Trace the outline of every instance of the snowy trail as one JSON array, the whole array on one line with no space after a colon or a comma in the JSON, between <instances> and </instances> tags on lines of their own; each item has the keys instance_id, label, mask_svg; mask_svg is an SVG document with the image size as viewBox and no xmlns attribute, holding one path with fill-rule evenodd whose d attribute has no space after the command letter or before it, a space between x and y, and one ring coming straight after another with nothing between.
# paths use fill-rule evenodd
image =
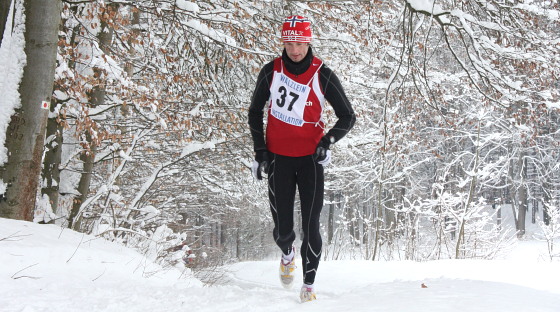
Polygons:
<instances>
[{"instance_id":1,"label":"snowy trail","mask_svg":"<svg viewBox=\"0 0 560 312\"><path fill-rule=\"evenodd\" d=\"M40 225L26 222L0 219L0 312L125 311L129 312L212 311L304 311L339 312L343 311L440 312L457 311L512 312L522 311L557 312L560 306L560 272L557 262L544 262L540 252L543 243L522 242L509 259L489 261L471 260L446 260L425 262L397 261L384 262L360 261L322 261L316 281L318 301L299 304L299 284L289 291L281 287L277 275L278 261L241 262L228 267L221 285L206 287L193 277L185 277L177 270L164 271L133 250L96 238L49 225ZM301 276L301 268L295 273ZM421 288L423 282L429 288Z\"/></svg>"},{"instance_id":2,"label":"snowy trail","mask_svg":"<svg viewBox=\"0 0 560 312\"><path fill-rule=\"evenodd\" d=\"M519 263L479 261L436 261L432 263L394 262L338 261L322 261L316 283L318 300L314 302L302 304L297 303L298 286L289 291L282 289L277 278L268 271L276 269L277 263L268 261L240 263L232 266L232 283L241 286L251 294L251 285L256 289L267 290L274 299L281 294L289 293L285 301L281 303L284 308L292 308L298 311L346 311L350 309L354 311L485 311L489 312L514 311L557 311L560 304L560 287L556 287L554 292L516 285L515 284L491 281L495 279L503 279L505 274L512 274L512 267ZM279 311L271 304L253 311ZM559 274L554 274L549 279L549 284L556 283ZM528 276L522 276L517 283L525 284ZM473 276L481 280L465 279L465 276ZM545 284L535 279L534 282L546 288ZM429 288L421 288L422 282ZM333 273L326 277L327 271ZM450 278L444 275L457 276ZM551 265L548 269L555 270ZM477 268L478 273L473 272Z\"/></svg>"}]
</instances>

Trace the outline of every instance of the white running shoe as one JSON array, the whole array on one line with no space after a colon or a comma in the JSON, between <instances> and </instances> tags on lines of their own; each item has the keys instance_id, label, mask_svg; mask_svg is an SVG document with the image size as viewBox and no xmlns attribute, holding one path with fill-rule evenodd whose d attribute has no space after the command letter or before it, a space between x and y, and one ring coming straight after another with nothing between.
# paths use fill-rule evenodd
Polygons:
<instances>
[{"instance_id":1,"label":"white running shoe","mask_svg":"<svg viewBox=\"0 0 560 312\"><path fill-rule=\"evenodd\" d=\"M284 254L281 259L280 266L279 274L282 285L284 288L289 289L293 286L295 271L296 267L295 262L295 250L292 246L291 259L285 259Z\"/></svg>"},{"instance_id":2,"label":"white running shoe","mask_svg":"<svg viewBox=\"0 0 560 312\"><path fill-rule=\"evenodd\" d=\"M316 300L316 295L314 291L314 287L311 285L304 284L301 289L300 292L300 299L302 303L311 301Z\"/></svg>"}]
</instances>

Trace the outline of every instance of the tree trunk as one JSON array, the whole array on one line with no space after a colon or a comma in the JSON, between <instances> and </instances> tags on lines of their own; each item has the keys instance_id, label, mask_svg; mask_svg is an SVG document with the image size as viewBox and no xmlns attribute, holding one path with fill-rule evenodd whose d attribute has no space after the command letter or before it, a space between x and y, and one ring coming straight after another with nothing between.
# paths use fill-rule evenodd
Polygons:
<instances>
[{"instance_id":1,"label":"tree trunk","mask_svg":"<svg viewBox=\"0 0 560 312\"><path fill-rule=\"evenodd\" d=\"M13 1L3 0L1 1L0 2L0 45L1 45L3 38L3 36L7 22L9 12Z\"/></svg>"},{"instance_id":2,"label":"tree trunk","mask_svg":"<svg viewBox=\"0 0 560 312\"><path fill-rule=\"evenodd\" d=\"M478 178L480 155L480 150L479 148L481 139L480 138L481 123L479 120L477 130L477 138L474 152L475 158L474 166L473 170L474 174L473 174L469 188L469 194L466 202L464 206L464 209L462 217L456 221L460 222L460 228L456 244L455 253L455 258L458 259L463 258L465 254L464 249L465 251L464 243L465 245L465 225L467 221L466 216L471 208L471 203L475 202L476 192L476 187L478 182Z\"/></svg>"},{"instance_id":3,"label":"tree trunk","mask_svg":"<svg viewBox=\"0 0 560 312\"><path fill-rule=\"evenodd\" d=\"M347 230L352 240L350 244L355 245L356 237L357 239L355 232L355 226L354 219L355 221L354 209L349 206L351 205L345 205L344 208L344 215L347 222Z\"/></svg>"},{"instance_id":4,"label":"tree trunk","mask_svg":"<svg viewBox=\"0 0 560 312\"><path fill-rule=\"evenodd\" d=\"M543 221L547 226L550 225L550 216L548 204L550 204L551 198L550 193L551 195L552 189L553 190L551 186L552 186L551 180L550 178L546 178L543 184L543 192L544 196L543 201Z\"/></svg>"},{"instance_id":5,"label":"tree trunk","mask_svg":"<svg viewBox=\"0 0 560 312\"><path fill-rule=\"evenodd\" d=\"M519 206L518 215L517 222L518 220L517 228L518 232L517 236L520 238L525 235L526 228L525 227L526 215L528 208L528 204L527 179L527 171L525 158L522 152L520 162L519 160L520 165L521 179L521 183L519 189Z\"/></svg>"},{"instance_id":6,"label":"tree trunk","mask_svg":"<svg viewBox=\"0 0 560 312\"><path fill-rule=\"evenodd\" d=\"M502 217L502 206L500 205L498 205L497 209L497 222L498 230L501 231Z\"/></svg>"},{"instance_id":7,"label":"tree trunk","mask_svg":"<svg viewBox=\"0 0 560 312\"><path fill-rule=\"evenodd\" d=\"M56 63L56 53L60 20L61 4L60 0L28 0L24 2L26 18L25 49L27 60L19 90L21 97L21 108L17 109L10 122L5 145L8 150L8 160L6 164L0 171L2 179L8 186L0 205L0 217L32 221L35 206L37 191L41 170L41 162L48 114L49 110L44 109L42 103L47 102L46 108L50 105L53 88L54 74Z\"/></svg>"},{"instance_id":8,"label":"tree trunk","mask_svg":"<svg viewBox=\"0 0 560 312\"><path fill-rule=\"evenodd\" d=\"M236 231L235 229L236 233L235 241L236 243L236 259L238 259L239 260L241 255L240 254L241 248L240 231L240 227L239 222L237 222Z\"/></svg>"},{"instance_id":9,"label":"tree trunk","mask_svg":"<svg viewBox=\"0 0 560 312\"><path fill-rule=\"evenodd\" d=\"M372 213L375 215L374 222L375 226L374 235L375 236L371 238L374 239L374 244L372 258L375 261L379 256L379 250L381 242L382 236L381 231L382 233L382 222L383 216L382 197L383 199L382 190L383 185L380 181L378 184L379 186L378 191L377 206L372 209L376 210Z\"/></svg>"},{"instance_id":10,"label":"tree trunk","mask_svg":"<svg viewBox=\"0 0 560 312\"><path fill-rule=\"evenodd\" d=\"M219 246L225 250L225 248L224 248L227 244L227 233L226 233L228 229L227 225L223 223L220 223L220 237Z\"/></svg>"},{"instance_id":11,"label":"tree trunk","mask_svg":"<svg viewBox=\"0 0 560 312\"><path fill-rule=\"evenodd\" d=\"M537 214L539 204L538 200L534 199L532 202L532 207L531 211L532 211L531 219L531 223L534 224L536 223L536 212Z\"/></svg>"},{"instance_id":12,"label":"tree trunk","mask_svg":"<svg viewBox=\"0 0 560 312\"><path fill-rule=\"evenodd\" d=\"M331 245L333 239L334 233L334 219L335 209L334 196L334 192L330 191L330 200L328 216L327 229L327 239L328 245Z\"/></svg>"},{"instance_id":13,"label":"tree trunk","mask_svg":"<svg viewBox=\"0 0 560 312\"><path fill-rule=\"evenodd\" d=\"M62 147L64 142L63 137L63 128L62 124L65 120L66 116L63 114L51 114L48 119L46 136L48 141L45 147L45 155L43 161L43 166L42 179L44 183L41 194L47 195L51 204L52 211L58 215L66 215L69 211L58 211L61 209L58 206L60 178L60 166L62 159ZM82 24L76 24L72 29L69 45L74 47ZM51 113L54 112L55 107L59 106L63 106L68 99L58 99L51 108ZM71 60L68 65L70 69L74 70L76 62ZM67 21L62 19L63 31L67 31L64 27ZM73 13L77 15L77 8L73 7ZM76 59L76 55L73 55L72 59ZM55 80L55 90L57 89Z\"/></svg>"},{"instance_id":14,"label":"tree trunk","mask_svg":"<svg viewBox=\"0 0 560 312\"><path fill-rule=\"evenodd\" d=\"M368 223L370 220L368 201L365 200L367 197L365 189L363 193L364 195L364 199L362 202L362 225L361 242L365 249L365 259L369 259L369 252L370 254L369 245L369 230Z\"/></svg>"},{"instance_id":15,"label":"tree trunk","mask_svg":"<svg viewBox=\"0 0 560 312\"><path fill-rule=\"evenodd\" d=\"M81 216L76 220L77 215L82 205L87 199L92 178L96 153L96 142L92 137L90 132L85 132L86 142L82 145L83 150L80 156L80 160L83 165L79 183L77 189L80 195L75 199L70 213L68 226L80 231ZM113 30L104 18L99 25L104 30L99 33L98 37L100 45L100 49L107 55L110 51L110 47L113 36ZM99 82L99 85L95 86L89 94L89 99L91 107L95 107L103 105L105 100L106 88L104 82ZM101 69L94 67L94 76L100 76ZM109 5L107 9L115 9L113 5Z\"/></svg>"},{"instance_id":16,"label":"tree trunk","mask_svg":"<svg viewBox=\"0 0 560 312\"><path fill-rule=\"evenodd\" d=\"M46 131L47 141L45 145L45 154L43 162L42 177L44 184L41 190L41 195L48 195L52 210L56 214L58 211L58 199L59 195L60 173L59 167L61 162L62 148L62 142L63 144L62 136L63 128L61 124L59 124L56 117L49 117L47 123L47 129ZM51 107L51 112L53 112L54 107Z\"/></svg>"},{"instance_id":17,"label":"tree trunk","mask_svg":"<svg viewBox=\"0 0 560 312\"><path fill-rule=\"evenodd\" d=\"M517 232L518 228L518 214L516 208L519 206L516 197L517 192L515 191L513 186L515 182L514 163L514 159L509 159L509 165L508 174L509 182L505 189L506 193L505 198L507 203L511 204L513 219Z\"/></svg>"},{"instance_id":18,"label":"tree trunk","mask_svg":"<svg viewBox=\"0 0 560 312\"><path fill-rule=\"evenodd\" d=\"M394 234L396 227L396 220L395 205L396 197L395 193L398 192L393 188L387 192L389 196L388 196L385 207L385 217L384 215L385 221L384 220L385 228L385 236L390 244L393 242Z\"/></svg>"},{"instance_id":19,"label":"tree trunk","mask_svg":"<svg viewBox=\"0 0 560 312\"><path fill-rule=\"evenodd\" d=\"M80 223L81 218L76 219L77 216L82 204L84 203L87 198L91 181L93 169L95 153L95 146L91 145L89 151L85 150L81 153L80 158L83 165L81 174L77 189L80 194L74 201L69 217L68 227L73 229L80 230ZM86 137L88 141L91 141L91 136L87 132Z\"/></svg>"}]
</instances>

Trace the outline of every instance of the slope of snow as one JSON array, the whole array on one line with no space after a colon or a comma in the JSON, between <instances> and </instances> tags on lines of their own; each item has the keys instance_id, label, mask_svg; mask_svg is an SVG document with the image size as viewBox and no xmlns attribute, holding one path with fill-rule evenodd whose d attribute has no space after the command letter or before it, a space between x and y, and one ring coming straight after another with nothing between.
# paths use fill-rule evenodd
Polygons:
<instances>
[{"instance_id":1,"label":"slope of snow","mask_svg":"<svg viewBox=\"0 0 560 312\"><path fill-rule=\"evenodd\" d=\"M557 262L546 261L544 243L521 241L507 260L446 260L426 262L395 261L391 262L349 261L322 261L316 283L318 301L302 304L298 301L298 287L288 291L281 287L277 275L278 261L241 262L230 266L220 285L205 287L189 273L176 270L164 270L136 252L116 244L51 225L41 225L28 222L0 219L0 311L7 311L210 311L430 311L469 311L502 312L527 311L556 312L560 306L560 273Z\"/></svg>"}]
</instances>

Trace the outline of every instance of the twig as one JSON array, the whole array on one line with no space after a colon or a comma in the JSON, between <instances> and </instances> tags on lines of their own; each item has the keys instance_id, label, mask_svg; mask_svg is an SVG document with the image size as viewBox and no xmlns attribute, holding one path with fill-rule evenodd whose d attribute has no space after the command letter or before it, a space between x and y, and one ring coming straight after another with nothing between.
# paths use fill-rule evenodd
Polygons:
<instances>
[{"instance_id":1,"label":"twig","mask_svg":"<svg viewBox=\"0 0 560 312\"><path fill-rule=\"evenodd\" d=\"M27 278L38 279L41 277L35 277L23 275L21 276L15 277L17 274L25 270L38 264L39 263L35 263L35 264L28 266L14 273L11 277L13 279L17 279L26 277Z\"/></svg>"},{"instance_id":2,"label":"twig","mask_svg":"<svg viewBox=\"0 0 560 312\"><path fill-rule=\"evenodd\" d=\"M21 240L21 237L30 236L31 236L31 234L23 235L16 235L21 231L18 231L6 237L2 238L0 238L0 241L12 241Z\"/></svg>"},{"instance_id":3,"label":"twig","mask_svg":"<svg viewBox=\"0 0 560 312\"><path fill-rule=\"evenodd\" d=\"M99 278L105 274L106 270L106 268L100 275L93 279L91 280L94 281L95 281Z\"/></svg>"},{"instance_id":4,"label":"twig","mask_svg":"<svg viewBox=\"0 0 560 312\"><path fill-rule=\"evenodd\" d=\"M67 263L72 259L75 254L82 243L83 239L85 235L84 233L81 238L80 242L74 251L74 252L66 262Z\"/></svg>"}]
</instances>

